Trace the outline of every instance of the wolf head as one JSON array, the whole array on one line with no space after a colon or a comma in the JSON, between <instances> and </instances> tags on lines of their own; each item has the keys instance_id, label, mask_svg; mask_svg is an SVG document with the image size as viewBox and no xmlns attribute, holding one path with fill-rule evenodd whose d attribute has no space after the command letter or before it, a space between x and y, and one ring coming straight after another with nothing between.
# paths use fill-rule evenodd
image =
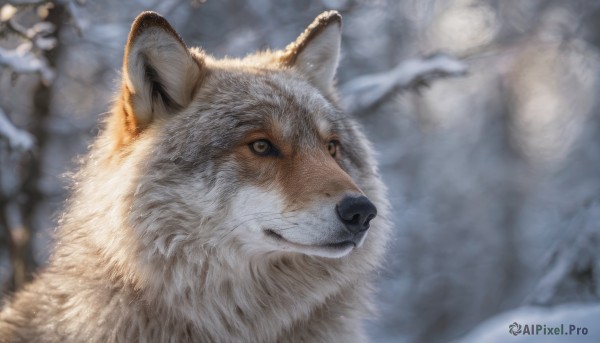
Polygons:
<instances>
[{"instance_id":1,"label":"wolf head","mask_svg":"<svg viewBox=\"0 0 600 343\"><path fill-rule=\"evenodd\" d=\"M241 59L216 59L195 48L189 49L165 19L154 12L143 12L133 23L125 51L121 92L108 125L113 163L136 166L128 223L155 253L168 256L208 246L231 250L248 258L257 254L288 253L334 258L340 258L363 248L368 232L376 229L376 212L386 206L369 145L354 121L343 113L336 104L334 80L339 58L341 35L341 15L333 11L322 14L292 43L282 50L261 52Z\"/></svg>"}]
</instances>

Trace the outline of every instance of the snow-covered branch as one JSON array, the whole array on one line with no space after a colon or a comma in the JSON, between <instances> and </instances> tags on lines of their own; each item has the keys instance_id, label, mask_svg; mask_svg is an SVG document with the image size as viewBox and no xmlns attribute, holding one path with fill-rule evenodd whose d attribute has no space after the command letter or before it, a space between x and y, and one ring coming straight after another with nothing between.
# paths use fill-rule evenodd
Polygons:
<instances>
[{"instance_id":1,"label":"snow-covered branch","mask_svg":"<svg viewBox=\"0 0 600 343\"><path fill-rule=\"evenodd\" d=\"M547 270L526 302L531 304L548 306L571 301L600 301L600 204L594 204L584 210L572 220L566 231L568 235L550 252Z\"/></svg>"},{"instance_id":2,"label":"snow-covered branch","mask_svg":"<svg viewBox=\"0 0 600 343\"><path fill-rule=\"evenodd\" d=\"M0 46L0 67L6 67L18 74L29 73L38 73L46 84L50 83L54 77L54 72L45 57L43 52L53 49L56 45L57 41L54 36L56 29L55 25L48 21L43 20L30 26L25 26L18 21L21 15L25 10L16 6L21 6L30 5L35 6L42 5L45 1L13 1L1 7L0 22L0 37L4 37L8 35L15 35L21 39L22 43L15 49L8 49Z\"/></svg>"},{"instance_id":3,"label":"snow-covered branch","mask_svg":"<svg viewBox=\"0 0 600 343\"><path fill-rule=\"evenodd\" d=\"M417 89L422 86L427 86L432 80L445 77L457 76L464 75L467 71L468 67L465 63L451 56L444 54L437 54L432 56L420 59L412 59L404 61L393 69L386 72L368 75L357 78L341 86L342 100L342 104L345 109L352 113L359 113L376 105L381 102L394 92L405 89Z\"/></svg>"},{"instance_id":4,"label":"snow-covered branch","mask_svg":"<svg viewBox=\"0 0 600 343\"><path fill-rule=\"evenodd\" d=\"M22 151L28 151L33 149L35 144L35 138L29 133L23 130L18 129L14 126L6 115L0 107L0 139L6 139L11 149Z\"/></svg>"},{"instance_id":5,"label":"snow-covered branch","mask_svg":"<svg viewBox=\"0 0 600 343\"><path fill-rule=\"evenodd\" d=\"M29 28L24 27L13 18L11 18L2 23L1 27L8 32L16 34L22 38L30 41L38 48L42 50L52 50L56 45L56 37L48 36L55 32L54 24L44 21L35 24Z\"/></svg>"},{"instance_id":6,"label":"snow-covered branch","mask_svg":"<svg viewBox=\"0 0 600 343\"><path fill-rule=\"evenodd\" d=\"M80 36L82 31L87 25L87 21L80 15L79 10L80 1L76 0L11 0L1 8L2 12L0 16L0 35L7 33L12 33L32 42L38 48L42 50L52 50L56 45L56 37L49 36L55 32L55 26L51 23L47 21L43 21L36 24L29 28L22 26L16 19L20 9L24 8L41 6L49 3L60 4L66 8L72 23Z\"/></svg>"},{"instance_id":7,"label":"snow-covered branch","mask_svg":"<svg viewBox=\"0 0 600 343\"><path fill-rule=\"evenodd\" d=\"M44 82L51 82L54 77L54 72L50 67L46 59L42 56L38 56L31 51L31 42L24 42L17 49L11 50L0 47L0 66L8 67L13 71L17 73L39 73L41 76Z\"/></svg>"}]
</instances>

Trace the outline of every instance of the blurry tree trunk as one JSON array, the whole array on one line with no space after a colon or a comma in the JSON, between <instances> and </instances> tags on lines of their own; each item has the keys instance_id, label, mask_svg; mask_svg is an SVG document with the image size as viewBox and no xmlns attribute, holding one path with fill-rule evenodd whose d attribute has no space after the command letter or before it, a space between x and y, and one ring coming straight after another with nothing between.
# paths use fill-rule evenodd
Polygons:
<instances>
[{"instance_id":1,"label":"blurry tree trunk","mask_svg":"<svg viewBox=\"0 0 600 343\"><path fill-rule=\"evenodd\" d=\"M42 161L41 157L47 140L47 132L44 125L50 113L51 91L50 84L41 78L33 96L33 118L30 131L38 143L35 156L27 155L20 156L17 162L21 166L15 167L14 172L23 186L20 190L5 195L4 199L0 199L0 226L4 230L5 242L8 247L13 275L10 283L7 287L9 291L15 291L22 287L24 283L31 279L32 273L37 267L33 255L32 244L34 221L34 212L36 208L43 199L44 195L40 190L39 186L42 175ZM55 25L57 37L67 17L67 11L62 3L56 3L49 10L46 21ZM51 67L56 65L56 60L60 53L60 43L57 47L44 53Z\"/></svg>"}]
</instances>

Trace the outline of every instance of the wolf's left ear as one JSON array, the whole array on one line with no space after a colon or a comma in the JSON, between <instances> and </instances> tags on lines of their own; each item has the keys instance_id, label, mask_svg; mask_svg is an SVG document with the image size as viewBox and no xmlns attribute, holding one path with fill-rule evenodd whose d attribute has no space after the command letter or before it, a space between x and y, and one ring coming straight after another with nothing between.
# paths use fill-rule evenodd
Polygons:
<instances>
[{"instance_id":1,"label":"wolf's left ear","mask_svg":"<svg viewBox=\"0 0 600 343\"><path fill-rule=\"evenodd\" d=\"M176 112L188 105L191 101L197 84L200 78L202 61L192 55L180 37L167 21L157 13L151 12L143 12L135 20L132 26L125 49L123 69L122 93L119 103L122 129L132 135L139 133L158 117L167 116Z\"/></svg>"},{"instance_id":2,"label":"wolf's left ear","mask_svg":"<svg viewBox=\"0 0 600 343\"><path fill-rule=\"evenodd\" d=\"M342 17L337 11L328 11L319 15L293 43L289 44L283 52L281 61L284 65L295 68L302 74L317 88L325 94L329 95L333 93L334 81L335 75L339 60L341 39L341 27Z\"/></svg>"}]
</instances>

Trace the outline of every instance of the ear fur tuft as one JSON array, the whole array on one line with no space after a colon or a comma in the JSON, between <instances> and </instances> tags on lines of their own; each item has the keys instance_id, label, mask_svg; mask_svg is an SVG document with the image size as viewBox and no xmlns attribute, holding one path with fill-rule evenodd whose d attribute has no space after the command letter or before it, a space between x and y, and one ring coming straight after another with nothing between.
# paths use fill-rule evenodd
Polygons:
<instances>
[{"instance_id":1,"label":"ear fur tuft","mask_svg":"<svg viewBox=\"0 0 600 343\"><path fill-rule=\"evenodd\" d=\"M328 11L319 15L305 30L296 40L287 46L283 52L280 62L286 66L295 68L311 82L314 86L327 95L331 95L333 91L335 75L339 60L341 40L341 36L342 16L336 11Z\"/></svg>"},{"instance_id":2,"label":"ear fur tuft","mask_svg":"<svg viewBox=\"0 0 600 343\"><path fill-rule=\"evenodd\" d=\"M120 97L117 106L116 115L120 117L119 123L110 124L114 126L122 125L121 132L130 135L121 141L128 141L146 128L154 119L175 114L190 103L199 82L203 65L203 61L191 53L181 38L164 17L154 12L143 12L134 21L126 44L123 65L123 78Z\"/></svg>"}]
</instances>

